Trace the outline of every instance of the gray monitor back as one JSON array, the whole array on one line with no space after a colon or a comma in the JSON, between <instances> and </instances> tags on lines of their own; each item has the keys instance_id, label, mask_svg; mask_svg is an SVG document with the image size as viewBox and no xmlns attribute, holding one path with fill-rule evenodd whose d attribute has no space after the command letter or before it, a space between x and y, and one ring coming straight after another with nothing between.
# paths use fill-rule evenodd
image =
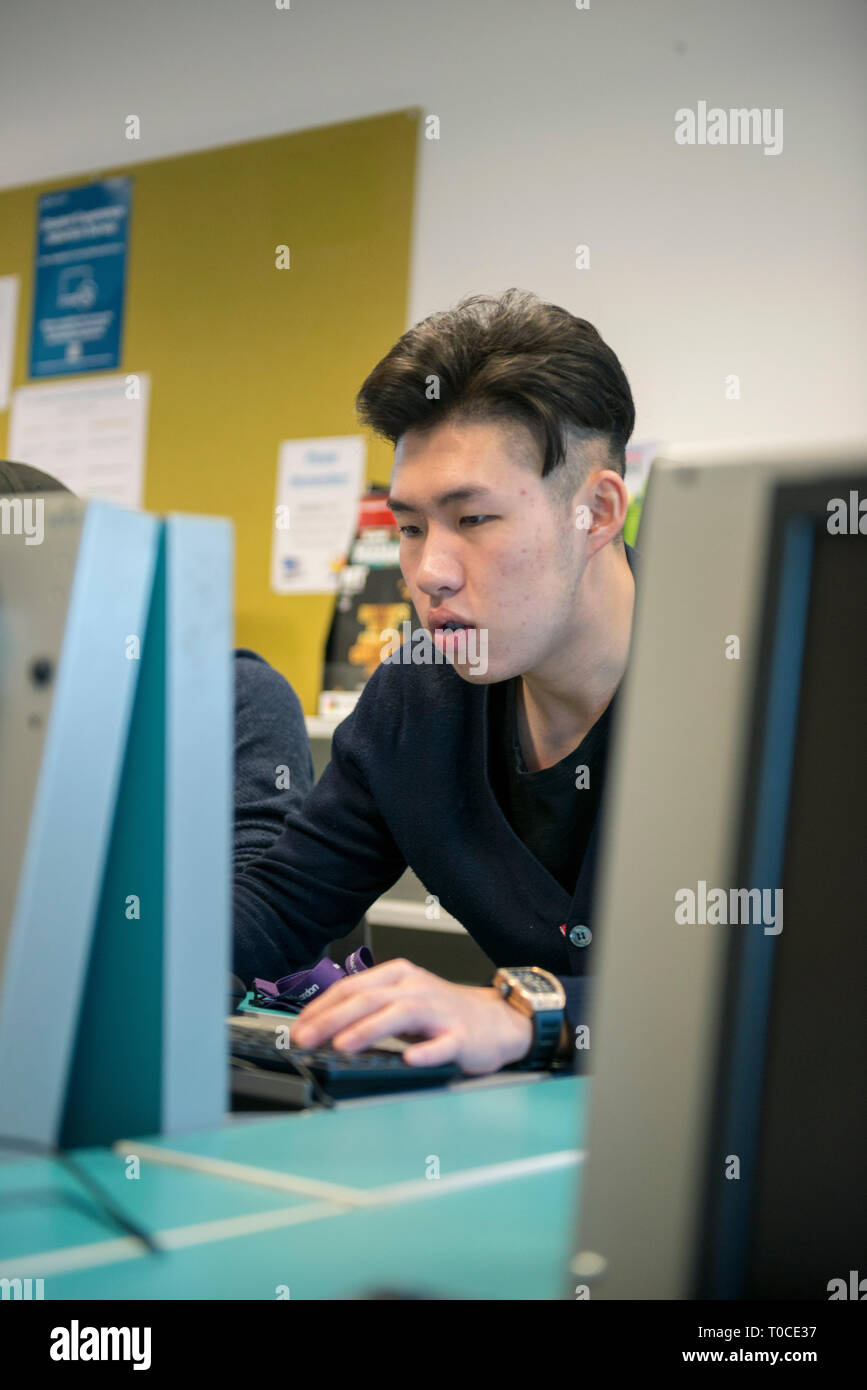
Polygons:
<instances>
[{"instance_id":1,"label":"gray monitor back","mask_svg":"<svg viewBox=\"0 0 867 1390\"><path fill-rule=\"evenodd\" d=\"M779 481L858 473L865 453L846 449L776 457L662 459L655 465L640 536L642 565L629 670L624 683L617 743L612 758L609 819L600 869L599 993L591 1026L592 1081L586 1169L582 1181L569 1291L597 1298L685 1299L694 1295L706 1178L707 1139L714 1117L718 1041L726 980L727 932L712 927L679 925L674 918L679 889L731 885L739 848L740 815L758 663L767 549L775 488Z\"/></svg>"}]
</instances>

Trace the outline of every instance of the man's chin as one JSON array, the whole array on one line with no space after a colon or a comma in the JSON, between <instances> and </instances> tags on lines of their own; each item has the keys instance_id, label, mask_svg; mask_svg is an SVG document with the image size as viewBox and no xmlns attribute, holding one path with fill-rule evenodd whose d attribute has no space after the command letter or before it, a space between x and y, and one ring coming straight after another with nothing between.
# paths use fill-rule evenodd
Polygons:
<instances>
[{"instance_id":1,"label":"man's chin","mask_svg":"<svg viewBox=\"0 0 867 1390\"><path fill-rule=\"evenodd\" d=\"M452 661L448 663L458 675L469 684L482 685L495 683L504 678L491 669L489 665Z\"/></svg>"}]
</instances>

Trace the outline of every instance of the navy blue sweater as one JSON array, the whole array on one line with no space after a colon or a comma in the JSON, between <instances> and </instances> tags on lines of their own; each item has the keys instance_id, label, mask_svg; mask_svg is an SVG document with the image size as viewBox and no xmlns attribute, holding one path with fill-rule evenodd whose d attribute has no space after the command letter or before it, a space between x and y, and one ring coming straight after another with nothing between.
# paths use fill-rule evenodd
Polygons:
<instances>
[{"instance_id":1,"label":"navy blue sweater","mask_svg":"<svg viewBox=\"0 0 867 1390\"><path fill-rule=\"evenodd\" d=\"M595 942L580 948L567 939L573 925L592 926L594 886L602 807L588 842L572 898L515 834L488 782L488 685L473 686L447 665L384 664L370 678L353 712L335 729L331 762L301 808L286 815L284 831L264 855L235 875L234 970L248 984L254 975L272 979L315 962L331 941L351 930L374 900L393 885L408 863L424 885L455 916L497 965L539 965L560 977L567 994L567 1018L573 1027L587 1019Z\"/></svg>"},{"instance_id":2,"label":"navy blue sweater","mask_svg":"<svg viewBox=\"0 0 867 1390\"><path fill-rule=\"evenodd\" d=\"M249 648L234 650L234 811L233 864L235 872L259 857L282 832L285 816L290 810L299 808L314 784L314 771L301 703L285 677Z\"/></svg>"}]
</instances>

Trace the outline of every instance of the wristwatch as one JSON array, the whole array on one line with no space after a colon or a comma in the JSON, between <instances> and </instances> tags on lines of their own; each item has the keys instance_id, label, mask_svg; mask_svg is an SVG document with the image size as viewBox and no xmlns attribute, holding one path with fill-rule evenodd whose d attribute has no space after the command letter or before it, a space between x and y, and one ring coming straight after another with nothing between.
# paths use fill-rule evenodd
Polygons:
<instances>
[{"instance_id":1,"label":"wristwatch","mask_svg":"<svg viewBox=\"0 0 867 1390\"><path fill-rule=\"evenodd\" d=\"M566 1001L565 991L557 977L538 967L498 968L491 983L509 1004L531 1020L533 1027L533 1041L530 1051L519 1063L520 1067L540 1068L548 1066L554 1058L558 1049Z\"/></svg>"}]
</instances>

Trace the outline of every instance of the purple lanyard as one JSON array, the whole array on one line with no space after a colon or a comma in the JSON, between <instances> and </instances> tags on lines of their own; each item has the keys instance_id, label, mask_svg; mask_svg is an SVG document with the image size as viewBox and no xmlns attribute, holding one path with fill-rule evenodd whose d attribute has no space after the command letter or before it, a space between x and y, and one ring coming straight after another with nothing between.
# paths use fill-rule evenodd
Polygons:
<instances>
[{"instance_id":1,"label":"purple lanyard","mask_svg":"<svg viewBox=\"0 0 867 1390\"><path fill-rule=\"evenodd\" d=\"M270 1007L290 1006L300 1008L322 993L338 980L373 967L374 959L368 947L363 946L346 957L344 968L325 957L310 969L290 974L272 982L257 977L253 982L254 990L261 997L253 1002Z\"/></svg>"}]
</instances>

